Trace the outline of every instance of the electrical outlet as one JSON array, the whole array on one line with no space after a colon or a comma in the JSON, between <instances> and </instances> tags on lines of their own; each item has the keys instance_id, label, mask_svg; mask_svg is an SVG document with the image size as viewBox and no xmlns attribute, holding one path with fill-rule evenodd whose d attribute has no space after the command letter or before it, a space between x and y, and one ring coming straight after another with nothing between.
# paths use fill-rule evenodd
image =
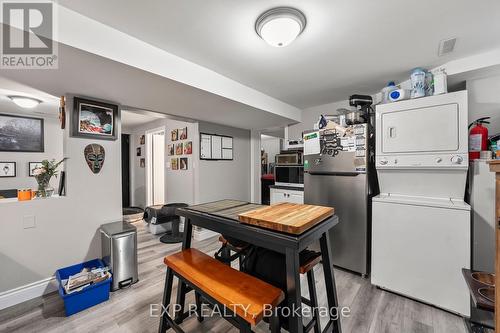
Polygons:
<instances>
[{"instance_id":1,"label":"electrical outlet","mask_svg":"<svg viewBox=\"0 0 500 333\"><path fill-rule=\"evenodd\" d=\"M34 215L30 215L28 216L24 216L23 219L23 227L24 229L35 228L36 226L35 220L35 216Z\"/></svg>"}]
</instances>

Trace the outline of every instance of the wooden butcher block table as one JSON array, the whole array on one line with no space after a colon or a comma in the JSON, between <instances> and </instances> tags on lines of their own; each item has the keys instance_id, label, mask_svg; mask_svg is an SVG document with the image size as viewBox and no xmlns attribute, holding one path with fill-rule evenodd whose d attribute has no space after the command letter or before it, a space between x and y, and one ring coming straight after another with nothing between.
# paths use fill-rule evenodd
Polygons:
<instances>
[{"instance_id":1,"label":"wooden butcher block table","mask_svg":"<svg viewBox=\"0 0 500 333\"><path fill-rule=\"evenodd\" d=\"M302 306L302 297L300 285L300 270L299 255L302 250L319 241L321 250L326 294L330 317L322 332L341 333L340 316L334 316L333 309L338 307L329 232L339 221L332 207L327 207L287 203L281 203L271 206L267 206L236 200L221 200L214 202L210 202L178 209L175 213L185 218L183 250L190 248L193 226L208 229L260 247L280 253L285 256L286 282L286 291L289 309L296 309ZM290 316L288 332L293 333L304 333L304 328L301 316ZM180 314L184 313L185 296L187 291L185 284L179 284L176 304L181 305ZM184 317L178 314L175 319L181 324Z\"/></svg>"},{"instance_id":2,"label":"wooden butcher block table","mask_svg":"<svg viewBox=\"0 0 500 333\"><path fill-rule=\"evenodd\" d=\"M249 211L239 214L238 217L240 222L282 232L293 234L300 234L329 217L334 215L334 209L330 207L317 206L291 203L278 203L278 204Z\"/></svg>"}]
</instances>

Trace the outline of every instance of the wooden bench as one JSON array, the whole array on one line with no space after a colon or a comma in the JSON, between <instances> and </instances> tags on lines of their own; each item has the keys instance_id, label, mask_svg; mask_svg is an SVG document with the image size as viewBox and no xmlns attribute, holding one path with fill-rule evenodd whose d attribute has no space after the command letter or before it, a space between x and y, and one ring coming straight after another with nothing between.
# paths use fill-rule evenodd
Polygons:
<instances>
[{"instance_id":1,"label":"wooden bench","mask_svg":"<svg viewBox=\"0 0 500 333\"><path fill-rule=\"evenodd\" d=\"M163 300L164 309L169 307L174 275L210 303L225 308L227 312L220 308L221 312L229 313L231 314L223 317L239 328L241 332L251 332L251 326L257 324L262 320L266 310L268 310L270 305L273 309L284 300L284 293L279 289L263 281L234 269L199 251L191 248L164 258L164 263L168 266L167 270ZM160 333L166 332L169 327L178 332L183 332L166 311L164 311L160 323ZM276 316L271 316L272 332L279 332L279 323ZM202 314L197 311L198 317Z\"/></svg>"}]
</instances>

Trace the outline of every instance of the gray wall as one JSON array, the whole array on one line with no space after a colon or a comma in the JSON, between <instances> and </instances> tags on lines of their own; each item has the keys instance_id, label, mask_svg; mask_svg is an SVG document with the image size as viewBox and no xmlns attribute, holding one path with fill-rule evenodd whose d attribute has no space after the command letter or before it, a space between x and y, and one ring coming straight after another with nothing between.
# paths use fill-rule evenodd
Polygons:
<instances>
[{"instance_id":1,"label":"gray wall","mask_svg":"<svg viewBox=\"0 0 500 333\"><path fill-rule=\"evenodd\" d=\"M18 287L53 276L57 269L87 260L100 257L101 249L98 229L101 224L122 219L121 200L121 148L119 119L117 131L118 137L117 141L95 140L69 137L69 124L71 119L67 119L67 125L64 131L64 156L68 158L65 167L67 174L67 197L34 200L25 202L0 203L1 228L0 237L0 293ZM104 164L100 174L93 174L85 162L83 150L90 143L97 143L105 147L106 155ZM36 220L36 228L23 229L23 216L34 216ZM72 98L67 98L67 106L73 106ZM67 114L71 114L71 107L68 107Z\"/></svg>"},{"instance_id":2,"label":"gray wall","mask_svg":"<svg viewBox=\"0 0 500 333\"><path fill-rule=\"evenodd\" d=\"M131 180L130 184L131 200L131 206L146 207L146 168L140 168L140 158L146 158L146 146L139 144L140 136L145 134L146 131L162 127L165 129L165 146L167 150L169 145L174 143L193 141L193 155L169 156L165 153L165 193L166 203L179 202L193 204L195 200L195 193L194 172L198 155L198 143L199 143L197 123L193 123L169 119L157 119L148 123L128 130L131 135L130 140L130 166ZM188 170L170 170L170 158L188 157ZM171 142L171 130L188 127L188 140ZM141 157L136 156L136 148L141 147Z\"/></svg>"},{"instance_id":3,"label":"gray wall","mask_svg":"<svg viewBox=\"0 0 500 333\"><path fill-rule=\"evenodd\" d=\"M199 132L204 133L233 136L233 161L214 161L200 160L199 165L199 202L207 202L227 198L251 201L250 196L251 191L250 186L251 177L250 144L250 131L204 122L199 123Z\"/></svg>"},{"instance_id":4,"label":"gray wall","mask_svg":"<svg viewBox=\"0 0 500 333\"><path fill-rule=\"evenodd\" d=\"M191 155L184 155L166 156L167 169L166 176L166 201L170 203L179 203L194 204L196 201L196 169L196 165L198 158L199 137L198 134L198 123L192 123L174 120L167 120L166 123L167 130L166 134L167 144L167 150L169 144L182 142L193 141L193 150ZM172 170L170 167L170 158L179 158L182 157L188 157L188 170ZM179 129L187 127L188 131L188 136L187 140L171 142L171 131L175 129Z\"/></svg>"}]
</instances>

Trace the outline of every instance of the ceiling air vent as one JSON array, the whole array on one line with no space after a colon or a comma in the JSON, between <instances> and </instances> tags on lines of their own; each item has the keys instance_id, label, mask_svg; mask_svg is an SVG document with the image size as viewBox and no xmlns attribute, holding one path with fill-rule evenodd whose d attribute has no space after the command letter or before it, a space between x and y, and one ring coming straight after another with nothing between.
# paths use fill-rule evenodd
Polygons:
<instances>
[{"instance_id":1,"label":"ceiling air vent","mask_svg":"<svg viewBox=\"0 0 500 333\"><path fill-rule=\"evenodd\" d=\"M456 42L456 38L452 38L443 40L439 43L439 47L438 54L439 56L443 56L452 52L453 52Z\"/></svg>"}]
</instances>

